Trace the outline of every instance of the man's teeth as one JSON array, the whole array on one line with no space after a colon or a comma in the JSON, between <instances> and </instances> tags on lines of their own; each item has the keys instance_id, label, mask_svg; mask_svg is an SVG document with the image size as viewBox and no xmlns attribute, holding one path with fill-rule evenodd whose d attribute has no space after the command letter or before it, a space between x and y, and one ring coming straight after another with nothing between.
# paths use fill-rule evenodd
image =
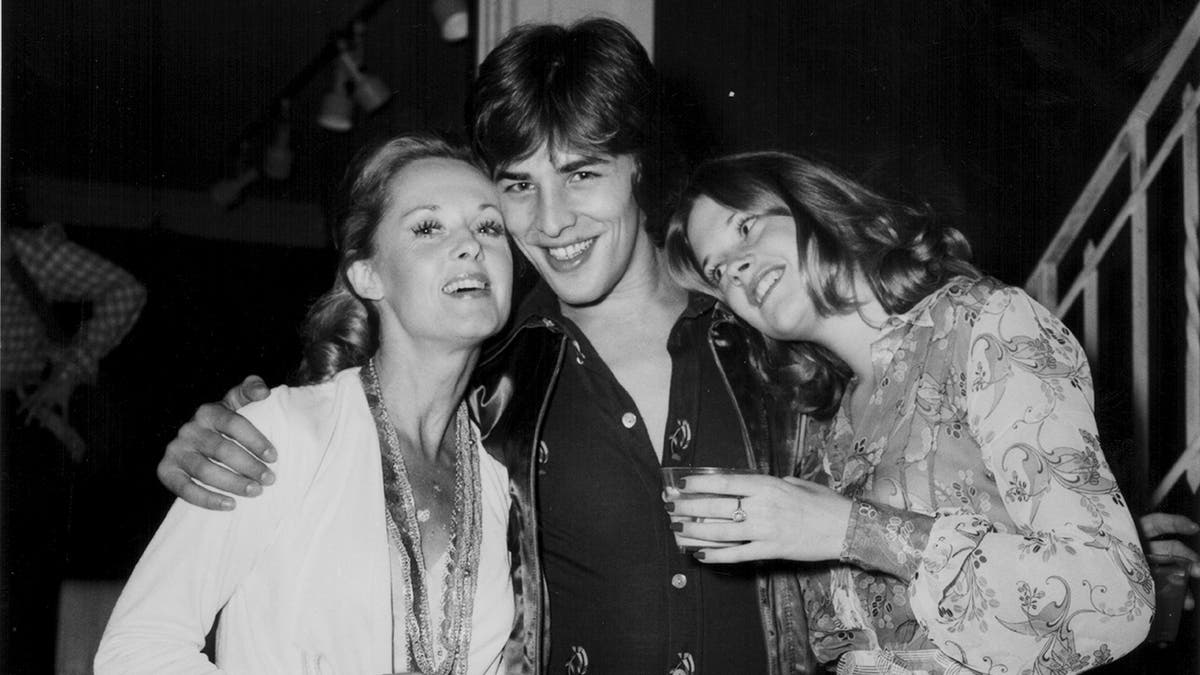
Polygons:
<instances>
[{"instance_id":1,"label":"man's teeth","mask_svg":"<svg viewBox=\"0 0 1200 675\"><path fill-rule=\"evenodd\" d=\"M567 261L578 257L594 243L595 239L593 238L565 246L547 249L552 257L559 261Z\"/></svg>"},{"instance_id":2,"label":"man's teeth","mask_svg":"<svg viewBox=\"0 0 1200 675\"><path fill-rule=\"evenodd\" d=\"M759 281L754 290L755 301L760 303L766 294L781 277L783 270L777 269L765 274Z\"/></svg>"},{"instance_id":3,"label":"man's teeth","mask_svg":"<svg viewBox=\"0 0 1200 675\"><path fill-rule=\"evenodd\" d=\"M484 281L480 279L470 278L460 278L452 281L443 286L443 292L448 293L454 293L462 291L485 290L488 288L488 284Z\"/></svg>"}]
</instances>

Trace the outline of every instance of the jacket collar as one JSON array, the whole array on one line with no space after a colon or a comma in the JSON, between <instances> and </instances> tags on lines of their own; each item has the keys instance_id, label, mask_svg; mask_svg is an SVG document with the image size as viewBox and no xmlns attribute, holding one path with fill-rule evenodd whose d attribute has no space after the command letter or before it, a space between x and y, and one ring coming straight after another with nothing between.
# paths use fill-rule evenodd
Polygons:
<instances>
[{"instance_id":1,"label":"jacket collar","mask_svg":"<svg viewBox=\"0 0 1200 675\"><path fill-rule=\"evenodd\" d=\"M543 319L551 319L557 322L562 318L558 298L544 281L539 280L520 303L518 307L513 325L515 331L534 323L541 323Z\"/></svg>"}]
</instances>

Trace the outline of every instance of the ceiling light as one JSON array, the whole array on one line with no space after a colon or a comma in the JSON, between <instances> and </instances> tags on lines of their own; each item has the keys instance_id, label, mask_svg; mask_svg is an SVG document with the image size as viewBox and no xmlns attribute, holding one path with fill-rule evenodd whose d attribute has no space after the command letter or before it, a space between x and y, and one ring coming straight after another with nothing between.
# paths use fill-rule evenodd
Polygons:
<instances>
[{"instance_id":1,"label":"ceiling light","mask_svg":"<svg viewBox=\"0 0 1200 675\"><path fill-rule=\"evenodd\" d=\"M360 65L350 55L344 44L339 41L339 59L344 70L353 84L353 93L354 99L367 113L371 113L378 109L390 99L392 92L380 78L363 72Z\"/></svg>"},{"instance_id":2,"label":"ceiling light","mask_svg":"<svg viewBox=\"0 0 1200 675\"><path fill-rule=\"evenodd\" d=\"M469 33L469 14L465 0L434 0L430 7L431 11L440 30L443 40L450 42L455 42L465 39Z\"/></svg>"},{"instance_id":3,"label":"ceiling light","mask_svg":"<svg viewBox=\"0 0 1200 675\"><path fill-rule=\"evenodd\" d=\"M349 131L353 125L353 103L347 94L348 76L343 65L339 62L335 68L334 86L323 96L318 114L317 121L320 126L330 131L341 132Z\"/></svg>"}]
</instances>

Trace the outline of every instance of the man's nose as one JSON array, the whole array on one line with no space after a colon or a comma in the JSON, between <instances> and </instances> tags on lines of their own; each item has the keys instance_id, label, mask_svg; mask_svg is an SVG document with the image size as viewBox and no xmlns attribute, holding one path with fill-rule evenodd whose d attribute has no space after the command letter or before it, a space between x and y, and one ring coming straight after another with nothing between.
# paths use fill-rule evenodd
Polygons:
<instances>
[{"instance_id":1,"label":"man's nose","mask_svg":"<svg viewBox=\"0 0 1200 675\"><path fill-rule=\"evenodd\" d=\"M538 222L538 228L545 234L551 237L557 237L565 229L571 226L574 222L575 218L572 208L566 199L556 190L546 190L541 193L539 205Z\"/></svg>"}]
</instances>

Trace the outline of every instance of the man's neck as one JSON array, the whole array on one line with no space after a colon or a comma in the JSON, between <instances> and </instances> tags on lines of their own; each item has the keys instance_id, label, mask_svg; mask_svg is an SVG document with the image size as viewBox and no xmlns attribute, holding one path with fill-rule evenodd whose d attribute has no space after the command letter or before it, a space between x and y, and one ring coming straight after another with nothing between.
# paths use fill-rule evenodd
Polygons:
<instances>
[{"instance_id":1,"label":"man's neck","mask_svg":"<svg viewBox=\"0 0 1200 675\"><path fill-rule=\"evenodd\" d=\"M615 329L620 326L623 331L630 323L652 325L666 321L670 326L687 305L688 293L670 278L660 261L660 255L657 249L651 249L648 258L639 265L634 265L608 295L598 302L587 305L570 305L559 302L563 316L571 320L587 334Z\"/></svg>"}]
</instances>

